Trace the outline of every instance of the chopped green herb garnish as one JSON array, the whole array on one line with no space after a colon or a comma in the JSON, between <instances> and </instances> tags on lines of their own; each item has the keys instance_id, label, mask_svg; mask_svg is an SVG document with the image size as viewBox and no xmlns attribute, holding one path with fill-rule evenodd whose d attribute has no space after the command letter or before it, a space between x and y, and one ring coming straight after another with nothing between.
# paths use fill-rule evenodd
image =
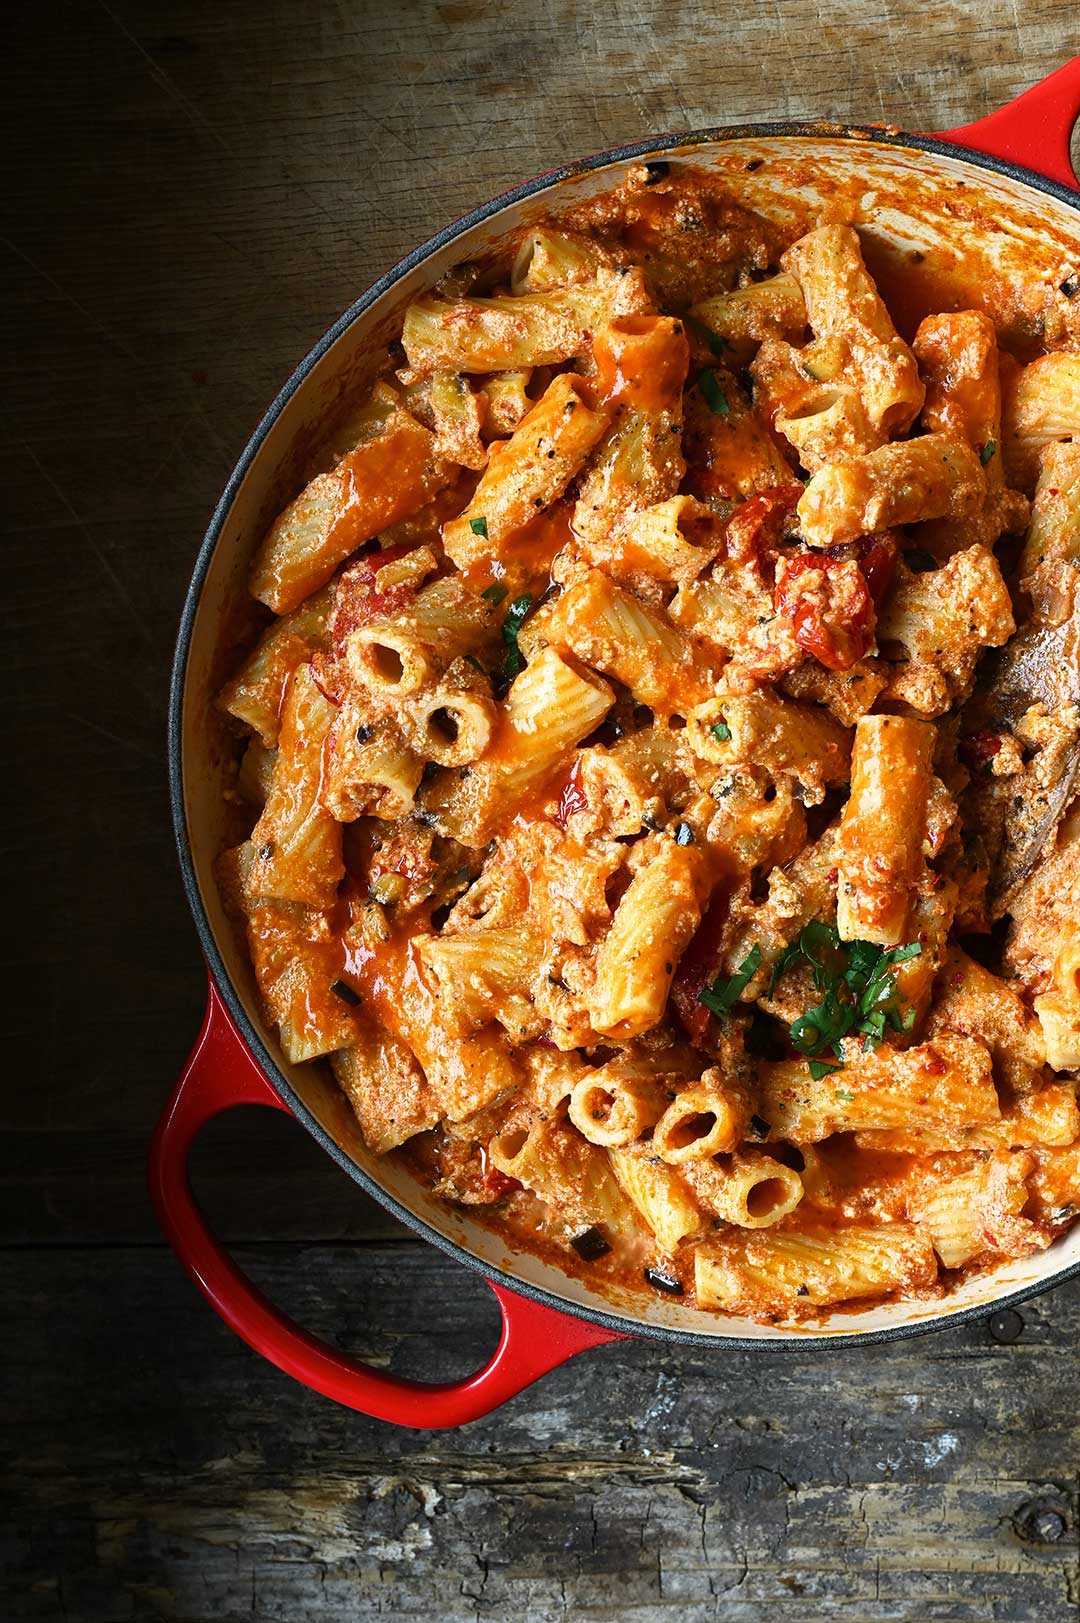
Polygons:
<instances>
[{"instance_id":1,"label":"chopped green herb garnish","mask_svg":"<svg viewBox=\"0 0 1080 1623\"><path fill-rule=\"evenodd\" d=\"M835 1097L838 1102L849 1103L854 1101L854 1094L849 1091L837 1089L835 1093Z\"/></svg>"},{"instance_id":2,"label":"chopped green herb garnish","mask_svg":"<svg viewBox=\"0 0 1080 1623\"><path fill-rule=\"evenodd\" d=\"M469 520L469 526L472 533L485 539L488 539L488 530L486 517L481 516Z\"/></svg>"},{"instance_id":3,"label":"chopped green herb garnish","mask_svg":"<svg viewBox=\"0 0 1080 1623\"><path fill-rule=\"evenodd\" d=\"M713 736L717 742L724 743L729 741L732 735L730 727L725 721L721 720L712 725L711 731Z\"/></svg>"},{"instance_id":4,"label":"chopped green herb garnish","mask_svg":"<svg viewBox=\"0 0 1080 1623\"><path fill-rule=\"evenodd\" d=\"M685 822L681 822L675 827L674 836L676 844L680 846L687 846L693 842L694 838L693 830L689 824Z\"/></svg>"},{"instance_id":5,"label":"chopped green herb garnish","mask_svg":"<svg viewBox=\"0 0 1080 1623\"><path fill-rule=\"evenodd\" d=\"M714 414L725 416L729 414L730 408L728 400L713 371L703 367L694 380L710 409Z\"/></svg>"},{"instance_id":6,"label":"chopped green herb garnish","mask_svg":"<svg viewBox=\"0 0 1080 1623\"><path fill-rule=\"evenodd\" d=\"M507 612L502 629L502 637L507 649L505 664L505 671L508 678L513 679L524 669L525 662L518 645L518 637L521 627L533 604L533 597L529 594L523 594L513 600Z\"/></svg>"},{"instance_id":7,"label":"chopped green herb garnish","mask_svg":"<svg viewBox=\"0 0 1080 1623\"><path fill-rule=\"evenodd\" d=\"M507 595L507 588L499 584L494 584L482 592L481 596L495 606L500 605Z\"/></svg>"},{"instance_id":8,"label":"chopped green herb garnish","mask_svg":"<svg viewBox=\"0 0 1080 1623\"><path fill-rule=\"evenodd\" d=\"M466 661L482 674L487 674L485 668L479 659L471 653L466 653L464 657Z\"/></svg>"},{"instance_id":9,"label":"chopped green herb garnish","mask_svg":"<svg viewBox=\"0 0 1080 1623\"><path fill-rule=\"evenodd\" d=\"M897 996L897 966L918 956L923 949L918 941L885 950L880 945L860 940L841 942L836 926L812 919L774 962L767 995L771 998L782 975L799 958L810 966L815 988L822 1000L792 1023L789 1038L797 1051L811 1058L830 1050L841 1059L840 1039L854 1032L862 1036L864 1048L876 1048L883 1041L886 1027L905 1033L914 1029L915 1007L901 1008Z\"/></svg>"},{"instance_id":10,"label":"chopped green herb garnish","mask_svg":"<svg viewBox=\"0 0 1080 1623\"><path fill-rule=\"evenodd\" d=\"M832 1074L839 1070L840 1066L830 1061L811 1059L808 1063L811 1076L817 1082L827 1075Z\"/></svg>"},{"instance_id":11,"label":"chopped green herb garnish","mask_svg":"<svg viewBox=\"0 0 1080 1623\"><path fill-rule=\"evenodd\" d=\"M721 357L730 347L729 341L709 328L704 322L692 315L687 314L683 319L693 334L704 342L714 356Z\"/></svg>"},{"instance_id":12,"label":"chopped green herb garnish","mask_svg":"<svg viewBox=\"0 0 1080 1623\"><path fill-rule=\"evenodd\" d=\"M993 439L989 439L982 447L980 451L980 461L983 466L987 465L994 455L996 450L996 444Z\"/></svg>"},{"instance_id":13,"label":"chopped green herb garnish","mask_svg":"<svg viewBox=\"0 0 1080 1623\"><path fill-rule=\"evenodd\" d=\"M762 962L762 953L759 945L755 944L734 975L726 980L718 978L711 987L706 987L699 995L699 1002L719 1019L726 1020L732 1007L755 975Z\"/></svg>"}]
</instances>

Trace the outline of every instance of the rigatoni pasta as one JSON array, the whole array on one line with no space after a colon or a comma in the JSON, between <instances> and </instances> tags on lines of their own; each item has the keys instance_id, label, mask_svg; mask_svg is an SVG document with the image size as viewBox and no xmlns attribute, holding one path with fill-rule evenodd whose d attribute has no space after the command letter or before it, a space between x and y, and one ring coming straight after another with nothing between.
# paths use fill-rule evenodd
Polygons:
<instances>
[{"instance_id":1,"label":"rigatoni pasta","mask_svg":"<svg viewBox=\"0 0 1080 1623\"><path fill-rule=\"evenodd\" d=\"M217 871L224 900L245 933L259 993L289 1063L328 1062L372 1154L401 1157L434 1193L607 1292L658 1291L708 1312L790 1321L873 1300L941 1296L965 1276L1048 1246L1080 1210L1080 807L1080 589L1080 343L1056 326L1057 349L1015 357L986 311L917 290L898 312L867 266L860 229L829 219L767 221L730 207L723 178L681 166L634 170L620 192L542 221L412 300L380 377L344 410L309 483L288 500L256 550L249 584L261 615L216 703L238 746L228 817L237 832Z\"/></svg>"}]
</instances>

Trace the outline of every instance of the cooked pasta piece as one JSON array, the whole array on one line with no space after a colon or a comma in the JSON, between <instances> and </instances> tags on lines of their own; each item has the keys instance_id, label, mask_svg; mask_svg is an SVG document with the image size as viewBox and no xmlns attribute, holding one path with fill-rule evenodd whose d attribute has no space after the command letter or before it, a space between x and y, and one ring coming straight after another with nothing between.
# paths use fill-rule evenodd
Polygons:
<instances>
[{"instance_id":1,"label":"cooked pasta piece","mask_svg":"<svg viewBox=\"0 0 1080 1623\"><path fill-rule=\"evenodd\" d=\"M448 301L427 295L412 301L405 314L402 340L410 366L423 373L443 368L468 373L501 372L564 362L586 351L596 328L606 319L647 311L651 305L641 272L635 268L613 269L601 265L593 279L539 293Z\"/></svg>"},{"instance_id":2,"label":"cooked pasta piece","mask_svg":"<svg viewBox=\"0 0 1080 1623\"><path fill-rule=\"evenodd\" d=\"M231 680L222 688L217 702L222 709L255 732L268 750L276 747L285 692L289 679L300 664L309 663L313 654L326 647L328 638L327 624L335 588L331 585L304 600L292 613L277 621L264 632L252 652Z\"/></svg>"},{"instance_id":3,"label":"cooked pasta piece","mask_svg":"<svg viewBox=\"0 0 1080 1623\"><path fill-rule=\"evenodd\" d=\"M510 436L531 408L532 402L527 391L532 374L531 369L525 368L487 375L477 381L477 391L486 403L483 432L488 440Z\"/></svg>"},{"instance_id":4,"label":"cooked pasta piece","mask_svg":"<svg viewBox=\"0 0 1080 1623\"><path fill-rule=\"evenodd\" d=\"M834 1072L814 1078L808 1061L782 1061L762 1068L758 1109L770 1128L770 1136L798 1143L815 1143L836 1133L901 1127L914 1117L926 1123L962 1126L999 1120L1000 1106L993 1082L990 1057L985 1047L973 1038L945 1035L904 1051L884 1048L853 1058Z\"/></svg>"},{"instance_id":5,"label":"cooked pasta piece","mask_svg":"<svg viewBox=\"0 0 1080 1623\"><path fill-rule=\"evenodd\" d=\"M827 465L815 473L799 501L798 510L804 537L810 546L824 548L874 532L947 516L958 520L972 516L984 495L985 481L978 457L965 442L947 434L928 434L915 439L890 443L857 457Z\"/></svg>"},{"instance_id":6,"label":"cooked pasta piece","mask_svg":"<svg viewBox=\"0 0 1080 1623\"><path fill-rule=\"evenodd\" d=\"M644 1136L661 1117L668 1103L668 1091L664 1078L648 1067L615 1059L594 1070L586 1071L575 1084L569 1100L569 1118L590 1142L610 1148L622 1147Z\"/></svg>"},{"instance_id":7,"label":"cooked pasta piece","mask_svg":"<svg viewBox=\"0 0 1080 1623\"><path fill-rule=\"evenodd\" d=\"M448 1021L457 1029L468 1030L497 1019L516 1040L527 1040L539 1034L539 1025L530 992L544 957L544 942L527 928L482 930L456 935L421 936L414 938L416 954L435 987Z\"/></svg>"},{"instance_id":8,"label":"cooked pasta piece","mask_svg":"<svg viewBox=\"0 0 1080 1623\"><path fill-rule=\"evenodd\" d=\"M578 673L551 647L539 652L510 687L503 722L488 753L441 797L434 792L429 801L444 831L475 847L486 844L496 820L541 786L574 745L593 731L606 714L614 698L611 689L598 677Z\"/></svg>"},{"instance_id":9,"label":"cooked pasta piece","mask_svg":"<svg viewBox=\"0 0 1080 1623\"><path fill-rule=\"evenodd\" d=\"M397 724L390 720L364 721L370 710L365 703L348 698L341 706L328 733L324 750L322 779L318 791L319 804L339 823L351 823L365 814L391 821L411 813L424 770L424 759L411 748Z\"/></svg>"},{"instance_id":10,"label":"cooked pasta piece","mask_svg":"<svg viewBox=\"0 0 1080 1623\"><path fill-rule=\"evenodd\" d=\"M805 301L798 280L787 271L707 298L691 308L691 316L729 346L748 341L759 343L765 339L779 337L793 341L802 335L807 321Z\"/></svg>"},{"instance_id":11,"label":"cooked pasta piece","mask_svg":"<svg viewBox=\"0 0 1080 1623\"><path fill-rule=\"evenodd\" d=\"M783 1162L758 1151L744 1151L734 1155L696 1160L685 1165L684 1174L701 1204L720 1220L748 1230L771 1228L793 1212L803 1199L804 1191L800 1174Z\"/></svg>"},{"instance_id":12,"label":"cooked pasta piece","mask_svg":"<svg viewBox=\"0 0 1080 1623\"><path fill-rule=\"evenodd\" d=\"M600 564L616 579L639 579L677 586L685 585L697 578L714 559L723 542L723 535L715 513L691 496L679 495L636 514L619 531L615 537L608 536L597 547L586 552L587 561Z\"/></svg>"},{"instance_id":13,"label":"cooked pasta piece","mask_svg":"<svg viewBox=\"0 0 1080 1623\"><path fill-rule=\"evenodd\" d=\"M780 686L782 691L797 699L815 701L824 707L843 727L851 727L872 709L889 680L882 663L874 659L858 661L843 671L832 671L813 659L782 675Z\"/></svg>"},{"instance_id":14,"label":"cooked pasta piece","mask_svg":"<svg viewBox=\"0 0 1080 1623\"><path fill-rule=\"evenodd\" d=\"M438 677L447 665L492 630L495 616L493 604L468 589L456 575L437 579L417 593L410 607L393 616L379 616L356 628L346 639L344 657L349 678L356 688L365 690L372 700L390 702L413 694Z\"/></svg>"},{"instance_id":15,"label":"cooked pasta piece","mask_svg":"<svg viewBox=\"0 0 1080 1623\"><path fill-rule=\"evenodd\" d=\"M864 265L859 238L850 225L830 224L818 227L797 240L782 257L782 266L799 280L810 326L823 349L835 340L847 351L847 367L856 383L870 424L887 437L909 429L922 405L924 394L913 352L898 335L888 311ZM806 359L811 367L815 353L812 345ZM866 529L887 527L875 523Z\"/></svg>"},{"instance_id":16,"label":"cooked pasta piece","mask_svg":"<svg viewBox=\"0 0 1080 1623\"><path fill-rule=\"evenodd\" d=\"M635 698L661 715L684 710L701 700L711 687L709 669L691 640L671 623L662 610L651 610L631 594L614 585L605 573L593 569L561 594L548 621L545 633L551 643L627 686Z\"/></svg>"},{"instance_id":17,"label":"cooked pasta piece","mask_svg":"<svg viewBox=\"0 0 1080 1623\"><path fill-rule=\"evenodd\" d=\"M596 241L582 233L555 229L544 224L526 232L516 255L511 274L511 289L517 295L568 287L589 281L602 266L611 266L611 257Z\"/></svg>"},{"instance_id":18,"label":"cooked pasta piece","mask_svg":"<svg viewBox=\"0 0 1080 1623\"><path fill-rule=\"evenodd\" d=\"M1080 1070L1080 924L1073 924L1054 962L1051 988L1034 999L1034 1010L1042 1029L1048 1063L1056 1070Z\"/></svg>"},{"instance_id":19,"label":"cooked pasta piece","mask_svg":"<svg viewBox=\"0 0 1080 1623\"><path fill-rule=\"evenodd\" d=\"M464 659L454 663L437 684L421 695L413 699L407 724L419 753L443 766L461 766L477 760L487 749L494 731L496 714L487 679Z\"/></svg>"},{"instance_id":20,"label":"cooked pasta piece","mask_svg":"<svg viewBox=\"0 0 1080 1623\"><path fill-rule=\"evenodd\" d=\"M702 1160L736 1149L745 1136L750 1114L750 1103L745 1088L736 1083L726 1082L716 1067L704 1072L700 1080L681 1088L654 1125L652 1140L654 1150L665 1162L678 1165Z\"/></svg>"},{"instance_id":21,"label":"cooked pasta piece","mask_svg":"<svg viewBox=\"0 0 1080 1623\"><path fill-rule=\"evenodd\" d=\"M486 413L486 398L471 387L466 377L459 373L450 371L436 371L430 378L430 401L434 419L437 453L450 462L475 470L484 469L488 459L487 450L480 436Z\"/></svg>"},{"instance_id":22,"label":"cooked pasta piece","mask_svg":"<svg viewBox=\"0 0 1080 1623\"><path fill-rule=\"evenodd\" d=\"M250 874L256 857L250 841L219 858L219 879L229 896L231 910L243 918L256 981L262 1001L276 1025L285 1059L297 1065L350 1045L358 1039L358 998L345 977L345 954L324 910L250 896Z\"/></svg>"},{"instance_id":23,"label":"cooked pasta piece","mask_svg":"<svg viewBox=\"0 0 1080 1623\"><path fill-rule=\"evenodd\" d=\"M393 389L380 383L375 390L365 437L329 472L320 475L277 517L253 562L250 583L252 594L279 614L286 614L327 583L340 562L386 527L421 509L452 477L452 468L437 455L434 435L402 408Z\"/></svg>"},{"instance_id":24,"label":"cooked pasta piece","mask_svg":"<svg viewBox=\"0 0 1080 1623\"><path fill-rule=\"evenodd\" d=\"M596 393L615 412L612 427L582 480L573 516L573 529L587 542L601 540L637 514L675 495L686 467L681 448L682 392L689 362L689 350L682 322L664 316L634 316L607 322L597 333L593 345L597 368Z\"/></svg>"},{"instance_id":25,"label":"cooked pasta piece","mask_svg":"<svg viewBox=\"0 0 1080 1623\"><path fill-rule=\"evenodd\" d=\"M901 562L897 568L895 585L878 618L877 635L881 649L903 656L889 676L887 694L906 703L923 715L938 716L970 691L978 658L986 648L1004 644L1015 630L1011 599L996 559L987 548L978 543L964 551L954 553L941 568L914 574Z\"/></svg>"},{"instance_id":26,"label":"cooked pasta piece","mask_svg":"<svg viewBox=\"0 0 1080 1623\"><path fill-rule=\"evenodd\" d=\"M1030 522L1017 572L1030 593L1036 594L1036 578L1042 566L1074 565L1080 554L1080 436L1075 441L1049 444L1044 447L1039 458L1039 470ZM1049 580L1058 581L1056 569Z\"/></svg>"},{"instance_id":27,"label":"cooked pasta piece","mask_svg":"<svg viewBox=\"0 0 1080 1623\"><path fill-rule=\"evenodd\" d=\"M530 1129L515 1128L494 1138L487 1147L490 1160L505 1176L516 1179L548 1205L564 1232L570 1235L590 1226L603 1226L614 1233L631 1227L633 1221L627 1197L613 1173L607 1152L582 1138L574 1129L554 1119L536 1122Z\"/></svg>"},{"instance_id":28,"label":"cooked pasta piece","mask_svg":"<svg viewBox=\"0 0 1080 1623\"><path fill-rule=\"evenodd\" d=\"M687 487L722 512L724 504L787 485L792 479L792 467L762 416L750 404L734 376L723 367L715 364L698 375L696 385L686 395L684 445L688 466Z\"/></svg>"},{"instance_id":29,"label":"cooked pasta piece","mask_svg":"<svg viewBox=\"0 0 1080 1623\"><path fill-rule=\"evenodd\" d=\"M250 896L300 903L317 908L331 906L343 873L340 826L320 801L324 744L338 713L316 686L309 665L300 665L290 679L285 698L278 750L266 803L251 836L254 858L247 883Z\"/></svg>"},{"instance_id":30,"label":"cooked pasta piece","mask_svg":"<svg viewBox=\"0 0 1080 1623\"><path fill-rule=\"evenodd\" d=\"M935 732L927 723L896 716L864 716L856 726L851 758L851 793L844 809L834 855L837 868L837 923L841 938L894 946L904 942L913 889L925 869L924 848Z\"/></svg>"},{"instance_id":31,"label":"cooked pasta piece","mask_svg":"<svg viewBox=\"0 0 1080 1623\"><path fill-rule=\"evenodd\" d=\"M1030 1194L1026 1179L1035 1162L1028 1153L1000 1150L974 1170L929 1189L912 1203L911 1214L918 1226L927 1230L943 1266L956 1269L973 1260L995 1253L1011 1257L1022 1256L1047 1246L1050 1236L1021 1214Z\"/></svg>"},{"instance_id":32,"label":"cooked pasta piece","mask_svg":"<svg viewBox=\"0 0 1080 1623\"><path fill-rule=\"evenodd\" d=\"M942 1151L993 1150L998 1148L1063 1147L1073 1144L1080 1136L1080 1112L1076 1099L1076 1082L1058 1082L1043 1083L1036 1091L1023 1094L1007 1103L998 1119L981 1123L951 1125L939 1122L924 1124L917 1121L903 1128L857 1131L855 1141L858 1148L907 1154L927 1155Z\"/></svg>"},{"instance_id":33,"label":"cooked pasta piece","mask_svg":"<svg viewBox=\"0 0 1080 1623\"><path fill-rule=\"evenodd\" d=\"M1029 507L1021 493L1006 490L1001 445L1001 394L996 333L992 321L981 311L969 310L930 315L921 322L912 344L927 392L922 414L923 425L932 432L943 432L964 440L979 456L985 474L986 490L981 509L964 524L930 526L932 535L922 531L920 541L940 557L976 539L991 547L1003 530L1023 530Z\"/></svg>"},{"instance_id":34,"label":"cooked pasta piece","mask_svg":"<svg viewBox=\"0 0 1080 1623\"><path fill-rule=\"evenodd\" d=\"M969 957L959 946L949 946L941 969L938 994L926 1028L929 1036L948 1031L978 1038L988 1046L1001 1081L1015 1095L1030 1093L1041 1080L1047 1057L1045 1037L1038 1021L1012 987Z\"/></svg>"},{"instance_id":35,"label":"cooked pasta piece","mask_svg":"<svg viewBox=\"0 0 1080 1623\"><path fill-rule=\"evenodd\" d=\"M697 849L664 838L649 860L640 867L618 905L610 929L598 952L595 985L589 1000L589 1012L596 1032L625 1040L650 1029L660 1020L679 958L699 925L705 892L704 861Z\"/></svg>"},{"instance_id":36,"label":"cooked pasta piece","mask_svg":"<svg viewBox=\"0 0 1080 1623\"><path fill-rule=\"evenodd\" d=\"M492 444L487 467L469 505L460 516L443 525L443 541L447 554L464 570L483 560L501 556L505 544L542 511L558 499L604 432L610 417L604 410L592 410L583 397L582 381L566 373L558 375L506 442Z\"/></svg>"},{"instance_id":37,"label":"cooked pasta piece","mask_svg":"<svg viewBox=\"0 0 1080 1623\"><path fill-rule=\"evenodd\" d=\"M685 1181L673 1168L649 1154L646 1149L609 1149L610 1163L621 1188L656 1238L663 1252L673 1254L682 1241L696 1234L703 1226L702 1214Z\"/></svg>"},{"instance_id":38,"label":"cooked pasta piece","mask_svg":"<svg viewBox=\"0 0 1080 1623\"><path fill-rule=\"evenodd\" d=\"M797 704L775 696L767 687L747 694L725 693L695 708L687 717L687 736L694 752L717 764L732 767L758 766L776 780L786 777L800 784L806 803L819 804L828 786L849 782L851 745L849 733L816 707Z\"/></svg>"},{"instance_id":39,"label":"cooked pasta piece","mask_svg":"<svg viewBox=\"0 0 1080 1623\"><path fill-rule=\"evenodd\" d=\"M739 1232L695 1251L695 1289L700 1305L754 1316L812 1311L823 1306L896 1292L906 1295L931 1294L936 1285L937 1272L933 1248L928 1236L911 1224L895 1222L878 1225L853 1224L831 1228Z\"/></svg>"},{"instance_id":40,"label":"cooked pasta piece","mask_svg":"<svg viewBox=\"0 0 1080 1623\"><path fill-rule=\"evenodd\" d=\"M440 1107L412 1052L400 1041L361 1016L353 1042L330 1057L334 1075L354 1111L366 1144L375 1154L384 1154L417 1134L434 1128L441 1119Z\"/></svg>"},{"instance_id":41,"label":"cooked pasta piece","mask_svg":"<svg viewBox=\"0 0 1080 1623\"><path fill-rule=\"evenodd\" d=\"M1003 447L1005 467L1010 483L1029 492L1035 487L1040 451L1051 442L1080 439L1080 351L1062 350L1038 357L1022 368L1007 368L1003 375Z\"/></svg>"}]
</instances>

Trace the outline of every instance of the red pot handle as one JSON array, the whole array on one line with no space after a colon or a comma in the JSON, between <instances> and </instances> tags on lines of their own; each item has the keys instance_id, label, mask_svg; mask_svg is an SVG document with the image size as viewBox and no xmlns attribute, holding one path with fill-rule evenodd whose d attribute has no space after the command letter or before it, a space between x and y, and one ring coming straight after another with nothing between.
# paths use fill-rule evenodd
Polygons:
<instances>
[{"instance_id":1,"label":"red pot handle","mask_svg":"<svg viewBox=\"0 0 1080 1623\"><path fill-rule=\"evenodd\" d=\"M483 1416L577 1353L625 1336L537 1304L497 1285L492 1286L502 1312L502 1333L495 1354L483 1369L460 1382L432 1383L404 1380L353 1360L315 1339L274 1307L239 1270L212 1235L191 1192L187 1171L189 1150L202 1126L218 1113L241 1104L259 1104L287 1111L241 1038L211 978L204 1026L155 1132L149 1154L149 1188L158 1220L183 1266L220 1316L253 1348L290 1375L325 1396L368 1415L402 1425L427 1429L453 1427Z\"/></svg>"},{"instance_id":2,"label":"red pot handle","mask_svg":"<svg viewBox=\"0 0 1080 1623\"><path fill-rule=\"evenodd\" d=\"M1074 171L1070 155L1070 136L1080 111L1080 56L1076 57L1019 96L979 121L941 133L937 139L967 147L984 154L1017 163L1067 187L1080 189L1080 177Z\"/></svg>"}]
</instances>

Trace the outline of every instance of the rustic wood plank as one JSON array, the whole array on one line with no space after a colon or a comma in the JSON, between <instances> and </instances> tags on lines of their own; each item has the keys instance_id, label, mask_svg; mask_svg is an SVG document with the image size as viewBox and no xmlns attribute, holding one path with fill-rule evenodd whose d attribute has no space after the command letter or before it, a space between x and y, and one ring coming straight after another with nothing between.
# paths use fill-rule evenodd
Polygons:
<instances>
[{"instance_id":1,"label":"rustic wood plank","mask_svg":"<svg viewBox=\"0 0 1080 1623\"><path fill-rule=\"evenodd\" d=\"M10 1571L32 1577L8 1618L179 1619L422 1618L458 1623L490 1617L744 1623L948 1619L955 1623L1070 1623L1077 1616L1076 1413L1061 1388L1080 1330L1080 1285L1024 1308L1021 1338L999 1346L983 1324L845 1355L709 1354L642 1343L605 1347L554 1373L493 1417L451 1434L412 1433L366 1420L313 1397L256 1359L215 1319L165 1254L125 1248L108 1254L109 1297L129 1310L102 1313L102 1274L94 1253L7 1254L1 1266L19 1337L7 1374L13 1390L2 1408L16 1527ZM340 1331L341 1344L399 1373L430 1378L464 1373L494 1344L495 1314L485 1286L426 1248L244 1248L239 1258L265 1288L313 1326ZM101 1379L121 1367L132 1379Z\"/></svg>"}]
</instances>

